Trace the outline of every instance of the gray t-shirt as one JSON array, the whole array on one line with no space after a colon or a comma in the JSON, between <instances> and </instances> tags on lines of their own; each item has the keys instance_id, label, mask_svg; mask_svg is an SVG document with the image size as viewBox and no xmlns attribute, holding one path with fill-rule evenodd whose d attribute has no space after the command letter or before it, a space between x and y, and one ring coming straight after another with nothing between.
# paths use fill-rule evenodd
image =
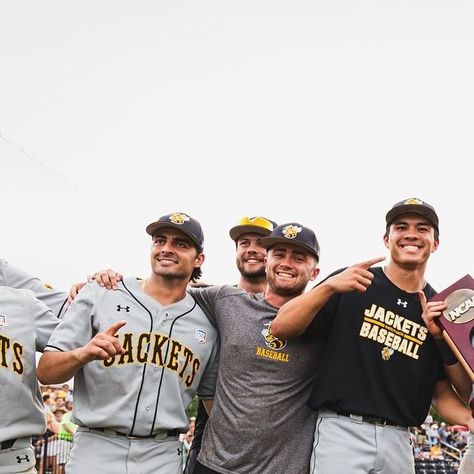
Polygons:
<instances>
[{"instance_id":1,"label":"gray t-shirt","mask_svg":"<svg viewBox=\"0 0 474 474\"><path fill-rule=\"evenodd\" d=\"M219 373L213 408L204 432L199 461L206 466L220 473L233 474L304 474L308 473L316 418L316 413L306 406L321 351L320 346L302 336L291 340L279 340L268 334L269 323L275 318L278 309L265 302L262 294L254 295L229 285L201 289L191 289L191 293L218 328L221 341Z\"/></svg>"},{"instance_id":2,"label":"gray t-shirt","mask_svg":"<svg viewBox=\"0 0 474 474\"><path fill-rule=\"evenodd\" d=\"M43 282L39 279L28 274L22 270L10 265L5 259L0 259L0 286L6 286L19 289L28 289L32 291L38 299L46 304L58 318L62 317L68 306L67 301L67 293L65 292L56 290L48 284Z\"/></svg>"}]
</instances>

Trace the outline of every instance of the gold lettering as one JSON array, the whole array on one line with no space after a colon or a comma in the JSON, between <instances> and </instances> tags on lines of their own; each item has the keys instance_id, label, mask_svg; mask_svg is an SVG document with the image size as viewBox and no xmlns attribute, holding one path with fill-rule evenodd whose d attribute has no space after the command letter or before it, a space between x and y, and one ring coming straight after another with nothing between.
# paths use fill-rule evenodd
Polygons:
<instances>
[{"instance_id":1,"label":"gold lettering","mask_svg":"<svg viewBox=\"0 0 474 474\"><path fill-rule=\"evenodd\" d=\"M137 361L141 363L146 363L148 358L149 346L151 335L147 333L143 333L138 336L138 338L136 356ZM143 346L146 345L145 352L141 352L143 351Z\"/></svg>"},{"instance_id":2,"label":"gold lettering","mask_svg":"<svg viewBox=\"0 0 474 474\"><path fill-rule=\"evenodd\" d=\"M7 337L1 336L0 337L0 365L7 368L8 366L6 353L8 348L10 347L10 341Z\"/></svg>"},{"instance_id":3,"label":"gold lettering","mask_svg":"<svg viewBox=\"0 0 474 474\"><path fill-rule=\"evenodd\" d=\"M133 352L132 333L125 333L123 336L123 340L122 345L125 351L120 357L118 362L117 364L122 366L125 362L126 363L130 364L134 362L133 356Z\"/></svg>"},{"instance_id":4,"label":"gold lettering","mask_svg":"<svg viewBox=\"0 0 474 474\"><path fill-rule=\"evenodd\" d=\"M12 347L16 360L15 359L12 363L12 369L17 373L20 375L22 374L24 370L24 366L22 361L21 356L23 353L23 348L20 344L15 342Z\"/></svg>"},{"instance_id":5,"label":"gold lettering","mask_svg":"<svg viewBox=\"0 0 474 474\"><path fill-rule=\"evenodd\" d=\"M171 343L171 350L168 365L167 363L167 368L168 368L174 371L177 371L178 367L178 357L180 350L182 346L178 341L172 340Z\"/></svg>"},{"instance_id":6,"label":"gold lettering","mask_svg":"<svg viewBox=\"0 0 474 474\"><path fill-rule=\"evenodd\" d=\"M198 359L194 359L192 367L193 369L192 373L185 378L184 381L187 387L190 387L192 384L195 376L200 366L200 362Z\"/></svg>"}]
</instances>

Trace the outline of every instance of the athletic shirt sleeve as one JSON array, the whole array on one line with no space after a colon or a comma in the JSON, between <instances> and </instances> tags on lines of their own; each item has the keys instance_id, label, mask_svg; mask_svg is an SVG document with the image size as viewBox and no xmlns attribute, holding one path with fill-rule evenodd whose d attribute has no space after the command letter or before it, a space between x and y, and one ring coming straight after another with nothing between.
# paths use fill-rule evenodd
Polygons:
<instances>
[{"instance_id":1,"label":"athletic shirt sleeve","mask_svg":"<svg viewBox=\"0 0 474 474\"><path fill-rule=\"evenodd\" d=\"M6 260L0 258L0 285L18 289L26 289L30 290L34 293L35 297L44 302L53 312L58 318L62 316L68 307L67 296L65 292L55 290L49 285L45 283L38 278L30 275L22 270L10 265Z\"/></svg>"},{"instance_id":2,"label":"athletic shirt sleeve","mask_svg":"<svg viewBox=\"0 0 474 474\"><path fill-rule=\"evenodd\" d=\"M36 329L36 350L39 352L43 352L53 332L58 324L59 320L47 306L41 301L37 299L31 291L27 291L30 295L30 310Z\"/></svg>"},{"instance_id":3,"label":"athletic shirt sleeve","mask_svg":"<svg viewBox=\"0 0 474 474\"><path fill-rule=\"evenodd\" d=\"M96 333L94 329L94 319L96 299L98 292L102 290L97 283L93 282L83 287L69 308L64 318L61 320L47 345L46 350L67 351L81 347L88 343Z\"/></svg>"}]
</instances>

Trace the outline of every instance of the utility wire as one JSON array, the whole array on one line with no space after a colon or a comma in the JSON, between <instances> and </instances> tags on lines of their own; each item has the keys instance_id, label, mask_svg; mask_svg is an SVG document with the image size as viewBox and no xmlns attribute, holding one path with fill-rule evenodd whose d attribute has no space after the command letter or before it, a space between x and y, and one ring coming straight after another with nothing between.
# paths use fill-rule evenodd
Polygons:
<instances>
[{"instance_id":1,"label":"utility wire","mask_svg":"<svg viewBox=\"0 0 474 474\"><path fill-rule=\"evenodd\" d=\"M0 130L0 139L1 139L13 148L40 167L46 172L53 175L61 181L69 186L73 187L76 191L79 189L77 185L65 178L59 173L47 166L43 161L36 158L29 153L30 152L25 151L24 147L17 145Z\"/></svg>"}]
</instances>

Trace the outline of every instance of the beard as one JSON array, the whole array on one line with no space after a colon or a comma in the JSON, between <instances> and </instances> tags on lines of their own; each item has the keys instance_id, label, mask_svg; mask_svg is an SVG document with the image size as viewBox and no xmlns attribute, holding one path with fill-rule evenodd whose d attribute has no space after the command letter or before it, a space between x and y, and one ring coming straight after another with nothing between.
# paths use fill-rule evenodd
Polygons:
<instances>
[{"instance_id":1,"label":"beard","mask_svg":"<svg viewBox=\"0 0 474 474\"><path fill-rule=\"evenodd\" d=\"M305 290L308 282L301 281L292 286L288 285L283 285L278 283L278 279L272 276L268 276L267 278L269 286L274 293L280 296L289 297L295 297L301 295Z\"/></svg>"},{"instance_id":2,"label":"beard","mask_svg":"<svg viewBox=\"0 0 474 474\"><path fill-rule=\"evenodd\" d=\"M237 267L241 275L245 278L249 280L251 280L256 279L254 280L260 279L266 276L265 268L262 264L262 267L251 270L246 270L245 268L245 264L242 262L238 261L237 263Z\"/></svg>"}]
</instances>

